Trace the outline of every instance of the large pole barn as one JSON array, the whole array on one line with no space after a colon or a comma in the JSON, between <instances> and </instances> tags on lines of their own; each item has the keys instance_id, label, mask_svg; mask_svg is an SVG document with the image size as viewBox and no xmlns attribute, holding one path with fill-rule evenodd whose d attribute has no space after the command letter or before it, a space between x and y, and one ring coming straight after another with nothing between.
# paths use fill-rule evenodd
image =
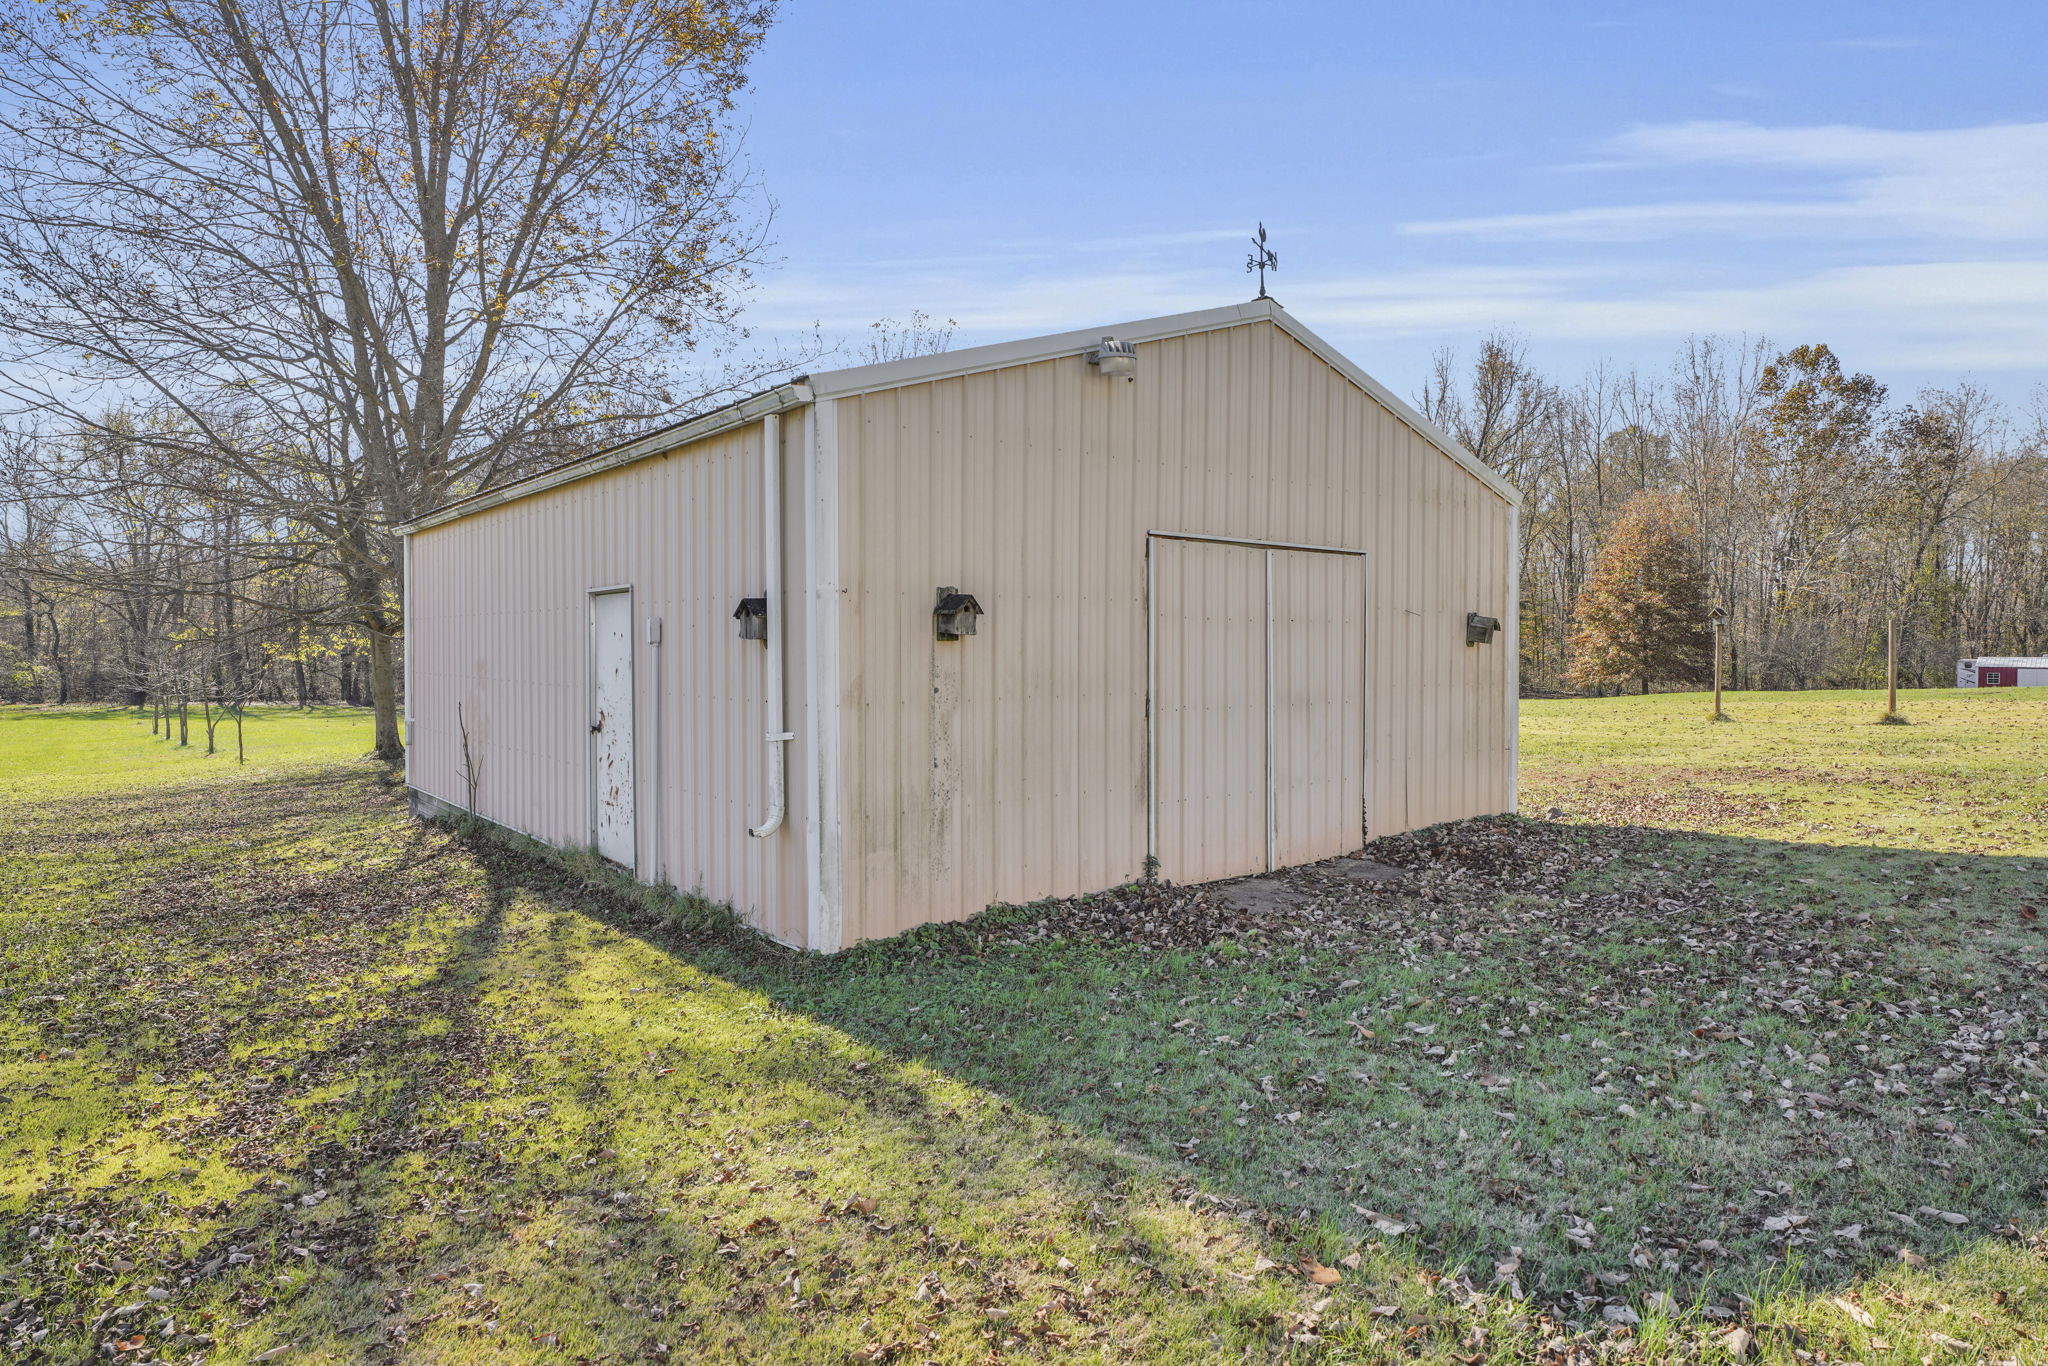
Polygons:
<instances>
[{"instance_id":1,"label":"large pole barn","mask_svg":"<svg viewBox=\"0 0 2048 1366\"><path fill-rule=\"evenodd\" d=\"M1197 883L1354 852L1368 838L1515 807L1517 495L1505 482L1274 303L1264 299L1223 308L812 375L574 463L454 503L405 526L407 781L423 814L460 809L559 847L591 847L635 876L719 901L780 942L826 951L990 907L1097 891L1147 876Z\"/></svg>"}]
</instances>

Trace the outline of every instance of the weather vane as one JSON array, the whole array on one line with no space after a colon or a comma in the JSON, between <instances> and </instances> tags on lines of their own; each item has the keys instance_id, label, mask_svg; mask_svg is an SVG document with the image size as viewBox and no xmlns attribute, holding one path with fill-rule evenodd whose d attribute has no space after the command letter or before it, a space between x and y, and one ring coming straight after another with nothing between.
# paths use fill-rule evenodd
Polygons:
<instances>
[{"instance_id":1,"label":"weather vane","mask_svg":"<svg viewBox=\"0 0 2048 1366\"><path fill-rule=\"evenodd\" d=\"M1259 278L1259 298L1267 298L1265 275L1268 270L1278 271L1278 255L1270 248L1267 241L1267 233L1262 222L1258 226L1257 235L1253 242L1254 251L1247 258L1246 269L1248 273L1256 271Z\"/></svg>"}]
</instances>

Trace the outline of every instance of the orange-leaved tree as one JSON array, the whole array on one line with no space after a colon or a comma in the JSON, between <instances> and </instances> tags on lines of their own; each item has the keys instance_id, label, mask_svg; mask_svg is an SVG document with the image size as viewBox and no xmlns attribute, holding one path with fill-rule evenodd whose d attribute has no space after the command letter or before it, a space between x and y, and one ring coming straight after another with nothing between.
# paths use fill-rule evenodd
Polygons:
<instances>
[{"instance_id":1,"label":"orange-leaved tree","mask_svg":"<svg viewBox=\"0 0 2048 1366\"><path fill-rule=\"evenodd\" d=\"M1649 489L1628 499L1610 527L1591 574L1578 597L1567 680L1587 690L1636 684L1646 694L1653 683L1696 683L1711 675L1712 663L1707 585L1696 546L1676 497Z\"/></svg>"}]
</instances>

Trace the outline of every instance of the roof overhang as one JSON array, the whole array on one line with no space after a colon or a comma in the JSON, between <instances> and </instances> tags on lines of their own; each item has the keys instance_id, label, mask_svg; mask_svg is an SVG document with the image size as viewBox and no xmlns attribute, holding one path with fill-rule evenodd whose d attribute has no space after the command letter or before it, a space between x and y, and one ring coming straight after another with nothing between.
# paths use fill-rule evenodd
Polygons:
<instances>
[{"instance_id":1,"label":"roof overhang","mask_svg":"<svg viewBox=\"0 0 2048 1366\"><path fill-rule=\"evenodd\" d=\"M560 486L597 475L757 421L813 401L809 385L798 381L784 384L681 423L656 430L594 454L446 504L394 528L398 535L409 535Z\"/></svg>"}]
</instances>

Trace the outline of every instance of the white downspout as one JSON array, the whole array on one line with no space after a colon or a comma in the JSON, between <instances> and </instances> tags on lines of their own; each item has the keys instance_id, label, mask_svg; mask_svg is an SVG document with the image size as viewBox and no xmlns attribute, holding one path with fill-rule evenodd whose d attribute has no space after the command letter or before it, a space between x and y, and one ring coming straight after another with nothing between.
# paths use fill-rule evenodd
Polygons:
<instances>
[{"instance_id":1,"label":"white downspout","mask_svg":"<svg viewBox=\"0 0 2048 1366\"><path fill-rule=\"evenodd\" d=\"M409 789L416 788L414 755L415 743L415 680L413 666L413 616L414 588L412 535L408 533L402 537L401 581L401 667L402 671L404 768L405 782Z\"/></svg>"},{"instance_id":2,"label":"white downspout","mask_svg":"<svg viewBox=\"0 0 2048 1366\"><path fill-rule=\"evenodd\" d=\"M771 413L762 418L762 490L766 604L765 737L768 747L768 811L761 824L749 829L750 836L763 839L776 833L783 824L786 806L785 744L795 736L784 729L783 601L781 539L782 504L780 470L779 415Z\"/></svg>"},{"instance_id":3,"label":"white downspout","mask_svg":"<svg viewBox=\"0 0 2048 1366\"><path fill-rule=\"evenodd\" d=\"M653 831L652 884L659 887L667 884L665 872L664 777L663 678L663 650L664 623L662 617L652 616L646 619L646 638L652 658L653 683L651 701L653 740L652 744L654 777L651 826Z\"/></svg>"}]
</instances>

